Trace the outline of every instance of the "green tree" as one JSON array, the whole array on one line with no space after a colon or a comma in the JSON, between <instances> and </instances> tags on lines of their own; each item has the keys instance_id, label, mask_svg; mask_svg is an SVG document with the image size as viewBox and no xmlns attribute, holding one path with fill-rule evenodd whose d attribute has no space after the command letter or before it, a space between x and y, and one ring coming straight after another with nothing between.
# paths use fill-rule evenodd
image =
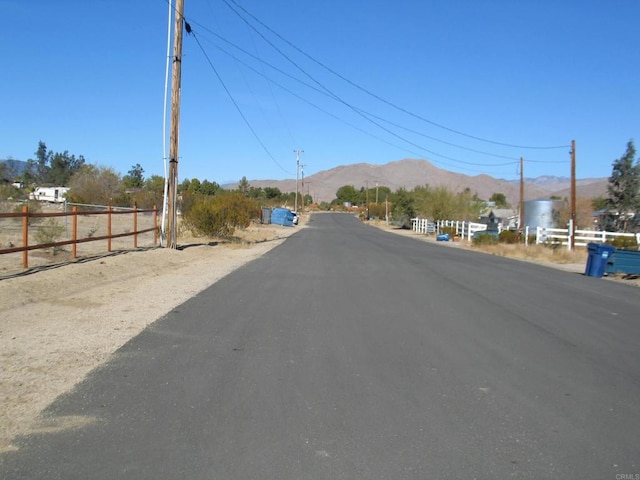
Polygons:
<instances>
[{"instance_id":1,"label":"green tree","mask_svg":"<svg viewBox=\"0 0 640 480\"><path fill-rule=\"evenodd\" d=\"M411 194L415 200L416 212L420 215L433 220L462 220L466 221L477 220L481 210L482 204L475 194L471 193L470 189L466 189L461 192L455 192L445 187L432 188L427 185L423 187L416 187Z\"/></svg>"},{"instance_id":2,"label":"green tree","mask_svg":"<svg viewBox=\"0 0 640 480\"><path fill-rule=\"evenodd\" d=\"M267 199L278 199L282 196L282 192L276 187L264 187L264 192Z\"/></svg>"},{"instance_id":3,"label":"green tree","mask_svg":"<svg viewBox=\"0 0 640 480\"><path fill-rule=\"evenodd\" d=\"M200 186L200 181L196 177L192 179L184 179L178 186L178 192L183 193L190 193L194 194L197 193Z\"/></svg>"},{"instance_id":4,"label":"green tree","mask_svg":"<svg viewBox=\"0 0 640 480\"><path fill-rule=\"evenodd\" d=\"M130 202L124 193L123 185L121 176L110 167L101 167L89 164L83 166L79 173L73 176L69 185L70 190L67 194L67 198L70 202L100 205L125 206L129 206Z\"/></svg>"},{"instance_id":5,"label":"green tree","mask_svg":"<svg viewBox=\"0 0 640 480\"><path fill-rule=\"evenodd\" d=\"M635 158L636 152L633 140L629 140L625 154L620 158L613 162L612 174L609 178L608 189L608 207L612 215L612 221L618 231L627 232L631 224L630 221L640 209L640 166Z\"/></svg>"},{"instance_id":6,"label":"green tree","mask_svg":"<svg viewBox=\"0 0 640 480\"><path fill-rule=\"evenodd\" d=\"M336 190L336 203L342 204L346 202L353 204L360 204L360 195L353 185L344 185Z\"/></svg>"},{"instance_id":7,"label":"green tree","mask_svg":"<svg viewBox=\"0 0 640 480\"><path fill-rule=\"evenodd\" d=\"M303 197L303 205L310 205L313 203L313 199L311 195L309 194L305 194Z\"/></svg>"},{"instance_id":8,"label":"green tree","mask_svg":"<svg viewBox=\"0 0 640 480\"><path fill-rule=\"evenodd\" d=\"M68 153L68 151L64 151L63 153L53 153L51 156L48 172L46 178L46 182L54 185L65 186L69 185L71 177L80 170L85 163L85 158L81 155L77 157Z\"/></svg>"},{"instance_id":9,"label":"green tree","mask_svg":"<svg viewBox=\"0 0 640 480\"><path fill-rule=\"evenodd\" d=\"M243 176L239 182L238 185L238 191L245 196L248 196L249 192L249 191L251 187L246 177L247 176Z\"/></svg>"},{"instance_id":10,"label":"green tree","mask_svg":"<svg viewBox=\"0 0 640 480\"><path fill-rule=\"evenodd\" d=\"M257 200L266 199L266 196L264 190L260 187L251 187L248 193L248 197Z\"/></svg>"},{"instance_id":11,"label":"green tree","mask_svg":"<svg viewBox=\"0 0 640 480\"><path fill-rule=\"evenodd\" d=\"M218 183L205 180L201 182L198 178L194 178L190 180L186 179L179 185L178 190L181 193L188 193L194 195L208 195L212 196L222 192L223 190L221 186Z\"/></svg>"},{"instance_id":12,"label":"green tree","mask_svg":"<svg viewBox=\"0 0 640 480\"><path fill-rule=\"evenodd\" d=\"M144 180L143 186L130 195L130 202L131 206L136 205L140 208L145 209L156 207L161 211L162 210L164 191L164 180L163 176L154 175Z\"/></svg>"},{"instance_id":13,"label":"green tree","mask_svg":"<svg viewBox=\"0 0 640 480\"><path fill-rule=\"evenodd\" d=\"M47 173L49 161L50 161L51 153L47 148L45 142L39 140L37 152L35 152L36 158L36 163L35 167L36 177L35 179L40 182L46 182Z\"/></svg>"},{"instance_id":14,"label":"green tree","mask_svg":"<svg viewBox=\"0 0 640 480\"><path fill-rule=\"evenodd\" d=\"M144 185L144 170L140 164L137 164L133 166L123 178L123 182L125 187L130 189L137 188L142 188Z\"/></svg>"},{"instance_id":15,"label":"green tree","mask_svg":"<svg viewBox=\"0 0 640 480\"><path fill-rule=\"evenodd\" d=\"M391 197L392 209L391 214L394 221L400 223L406 227L410 227L411 223L411 219L416 217L415 202L415 198L405 188L399 188Z\"/></svg>"},{"instance_id":16,"label":"green tree","mask_svg":"<svg viewBox=\"0 0 640 480\"><path fill-rule=\"evenodd\" d=\"M81 155L77 157L71 154L67 150L59 154L47 149L45 142L40 141L36 153L35 151L36 159L29 159L27 162L27 168L23 176L26 182L42 184L48 184L60 186L68 186L72 176L81 170L85 163L85 158Z\"/></svg>"},{"instance_id":17,"label":"green tree","mask_svg":"<svg viewBox=\"0 0 640 480\"><path fill-rule=\"evenodd\" d=\"M144 180L144 189L156 193L163 195L164 191L164 177L157 175L153 175Z\"/></svg>"},{"instance_id":18,"label":"green tree","mask_svg":"<svg viewBox=\"0 0 640 480\"><path fill-rule=\"evenodd\" d=\"M222 192L223 190L221 186L216 182L212 182L205 179L201 184L198 193L203 193L201 194L212 196Z\"/></svg>"},{"instance_id":19,"label":"green tree","mask_svg":"<svg viewBox=\"0 0 640 480\"><path fill-rule=\"evenodd\" d=\"M506 198L505 194L501 193L493 193L489 200L490 201L495 203L496 208L509 208L510 206Z\"/></svg>"},{"instance_id":20,"label":"green tree","mask_svg":"<svg viewBox=\"0 0 640 480\"><path fill-rule=\"evenodd\" d=\"M591 205L593 210L604 210L608 208L608 204L609 202L607 197L597 197L592 199Z\"/></svg>"}]
</instances>

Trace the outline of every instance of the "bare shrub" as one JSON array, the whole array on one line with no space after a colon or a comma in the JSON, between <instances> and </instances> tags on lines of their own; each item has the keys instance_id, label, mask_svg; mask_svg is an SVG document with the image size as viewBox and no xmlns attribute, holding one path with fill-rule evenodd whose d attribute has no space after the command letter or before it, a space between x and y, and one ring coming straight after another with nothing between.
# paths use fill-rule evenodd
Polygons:
<instances>
[{"instance_id":1,"label":"bare shrub","mask_svg":"<svg viewBox=\"0 0 640 480\"><path fill-rule=\"evenodd\" d=\"M65 227L54 218L47 218L37 229L34 234L34 237L39 244L45 244L54 243L60 240L65 232ZM50 250L54 255L63 250L62 246L53 246Z\"/></svg>"}]
</instances>

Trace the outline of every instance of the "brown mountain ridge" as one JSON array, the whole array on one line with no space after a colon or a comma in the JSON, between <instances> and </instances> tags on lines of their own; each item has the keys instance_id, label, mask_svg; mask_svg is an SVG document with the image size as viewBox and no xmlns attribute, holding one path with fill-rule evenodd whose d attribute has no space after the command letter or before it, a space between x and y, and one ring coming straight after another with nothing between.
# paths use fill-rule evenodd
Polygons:
<instances>
[{"instance_id":1,"label":"brown mountain ridge","mask_svg":"<svg viewBox=\"0 0 640 480\"><path fill-rule=\"evenodd\" d=\"M417 186L446 187L457 192L468 188L482 199L488 199L495 193L503 193L511 204L516 204L519 200L519 183L495 178L485 174L471 176L452 172L438 168L426 160L420 159L404 159L381 165L375 165L364 163L340 166L311 175L299 180L298 190L305 194L309 193L317 203L330 202L334 199L337 189L345 185L351 185L358 189L367 187L372 188L377 185L389 187L393 191L402 188L410 190ZM590 179L577 182L578 196L594 197L604 195L606 191L606 179ZM544 188L540 185L525 181L524 196L526 200L541 198L547 198L552 195L564 196L564 190L560 191ZM274 187L283 192L294 192L296 188L296 179L284 180L249 180L250 185L254 187ZM553 186L566 186L560 182Z\"/></svg>"}]
</instances>

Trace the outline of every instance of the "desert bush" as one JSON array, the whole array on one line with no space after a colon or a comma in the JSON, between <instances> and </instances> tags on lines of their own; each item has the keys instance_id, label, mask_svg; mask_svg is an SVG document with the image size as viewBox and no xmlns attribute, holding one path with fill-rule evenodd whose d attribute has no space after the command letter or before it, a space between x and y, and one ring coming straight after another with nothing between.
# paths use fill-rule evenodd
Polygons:
<instances>
[{"instance_id":1,"label":"desert bush","mask_svg":"<svg viewBox=\"0 0 640 480\"><path fill-rule=\"evenodd\" d=\"M516 231L510 230L504 230L499 233L498 239L500 243L512 244L519 243L520 239L520 237Z\"/></svg>"},{"instance_id":2,"label":"desert bush","mask_svg":"<svg viewBox=\"0 0 640 480\"><path fill-rule=\"evenodd\" d=\"M37 229L34 234L34 237L39 245L44 244L54 243L60 240L65 232L65 227L54 218L47 218ZM51 248L52 253L55 254L63 250L62 246L56 246Z\"/></svg>"},{"instance_id":3,"label":"desert bush","mask_svg":"<svg viewBox=\"0 0 640 480\"><path fill-rule=\"evenodd\" d=\"M215 237L228 238L232 236L236 228L247 228L253 219L260 218L261 214L260 206L257 202L238 193L230 193L222 195L202 197L193 200L186 211L183 209L182 213L185 226L191 230L194 234Z\"/></svg>"},{"instance_id":4,"label":"desert bush","mask_svg":"<svg viewBox=\"0 0 640 480\"><path fill-rule=\"evenodd\" d=\"M25 194L19 189L11 185L2 184L0 187L0 199L5 200L18 200L24 198Z\"/></svg>"},{"instance_id":5,"label":"desert bush","mask_svg":"<svg viewBox=\"0 0 640 480\"><path fill-rule=\"evenodd\" d=\"M638 243L635 237L615 237L612 241L608 241L607 244L611 245L618 249L631 250L638 250Z\"/></svg>"},{"instance_id":6,"label":"desert bush","mask_svg":"<svg viewBox=\"0 0 640 480\"><path fill-rule=\"evenodd\" d=\"M493 235L488 233L484 233L480 232L479 234L472 239L472 243L474 246L479 245L494 245L498 243L498 236Z\"/></svg>"},{"instance_id":7,"label":"desert bush","mask_svg":"<svg viewBox=\"0 0 640 480\"><path fill-rule=\"evenodd\" d=\"M369 213L369 217L372 218L384 219L386 215L386 205L383 203L370 203L368 207Z\"/></svg>"}]
</instances>

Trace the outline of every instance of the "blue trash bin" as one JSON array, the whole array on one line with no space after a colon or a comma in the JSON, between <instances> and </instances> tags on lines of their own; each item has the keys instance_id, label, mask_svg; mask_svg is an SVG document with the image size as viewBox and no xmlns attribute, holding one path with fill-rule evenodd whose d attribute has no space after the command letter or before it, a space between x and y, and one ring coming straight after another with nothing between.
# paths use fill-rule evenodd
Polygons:
<instances>
[{"instance_id":1,"label":"blue trash bin","mask_svg":"<svg viewBox=\"0 0 640 480\"><path fill-rule=\"evenodd\" d=\"M585 276L601 278L604 274L608 259L615 253L615 247L609 245L593 243L587 244L588 250L588 257L585 272Z\"/></svg>"}]
</instances>

